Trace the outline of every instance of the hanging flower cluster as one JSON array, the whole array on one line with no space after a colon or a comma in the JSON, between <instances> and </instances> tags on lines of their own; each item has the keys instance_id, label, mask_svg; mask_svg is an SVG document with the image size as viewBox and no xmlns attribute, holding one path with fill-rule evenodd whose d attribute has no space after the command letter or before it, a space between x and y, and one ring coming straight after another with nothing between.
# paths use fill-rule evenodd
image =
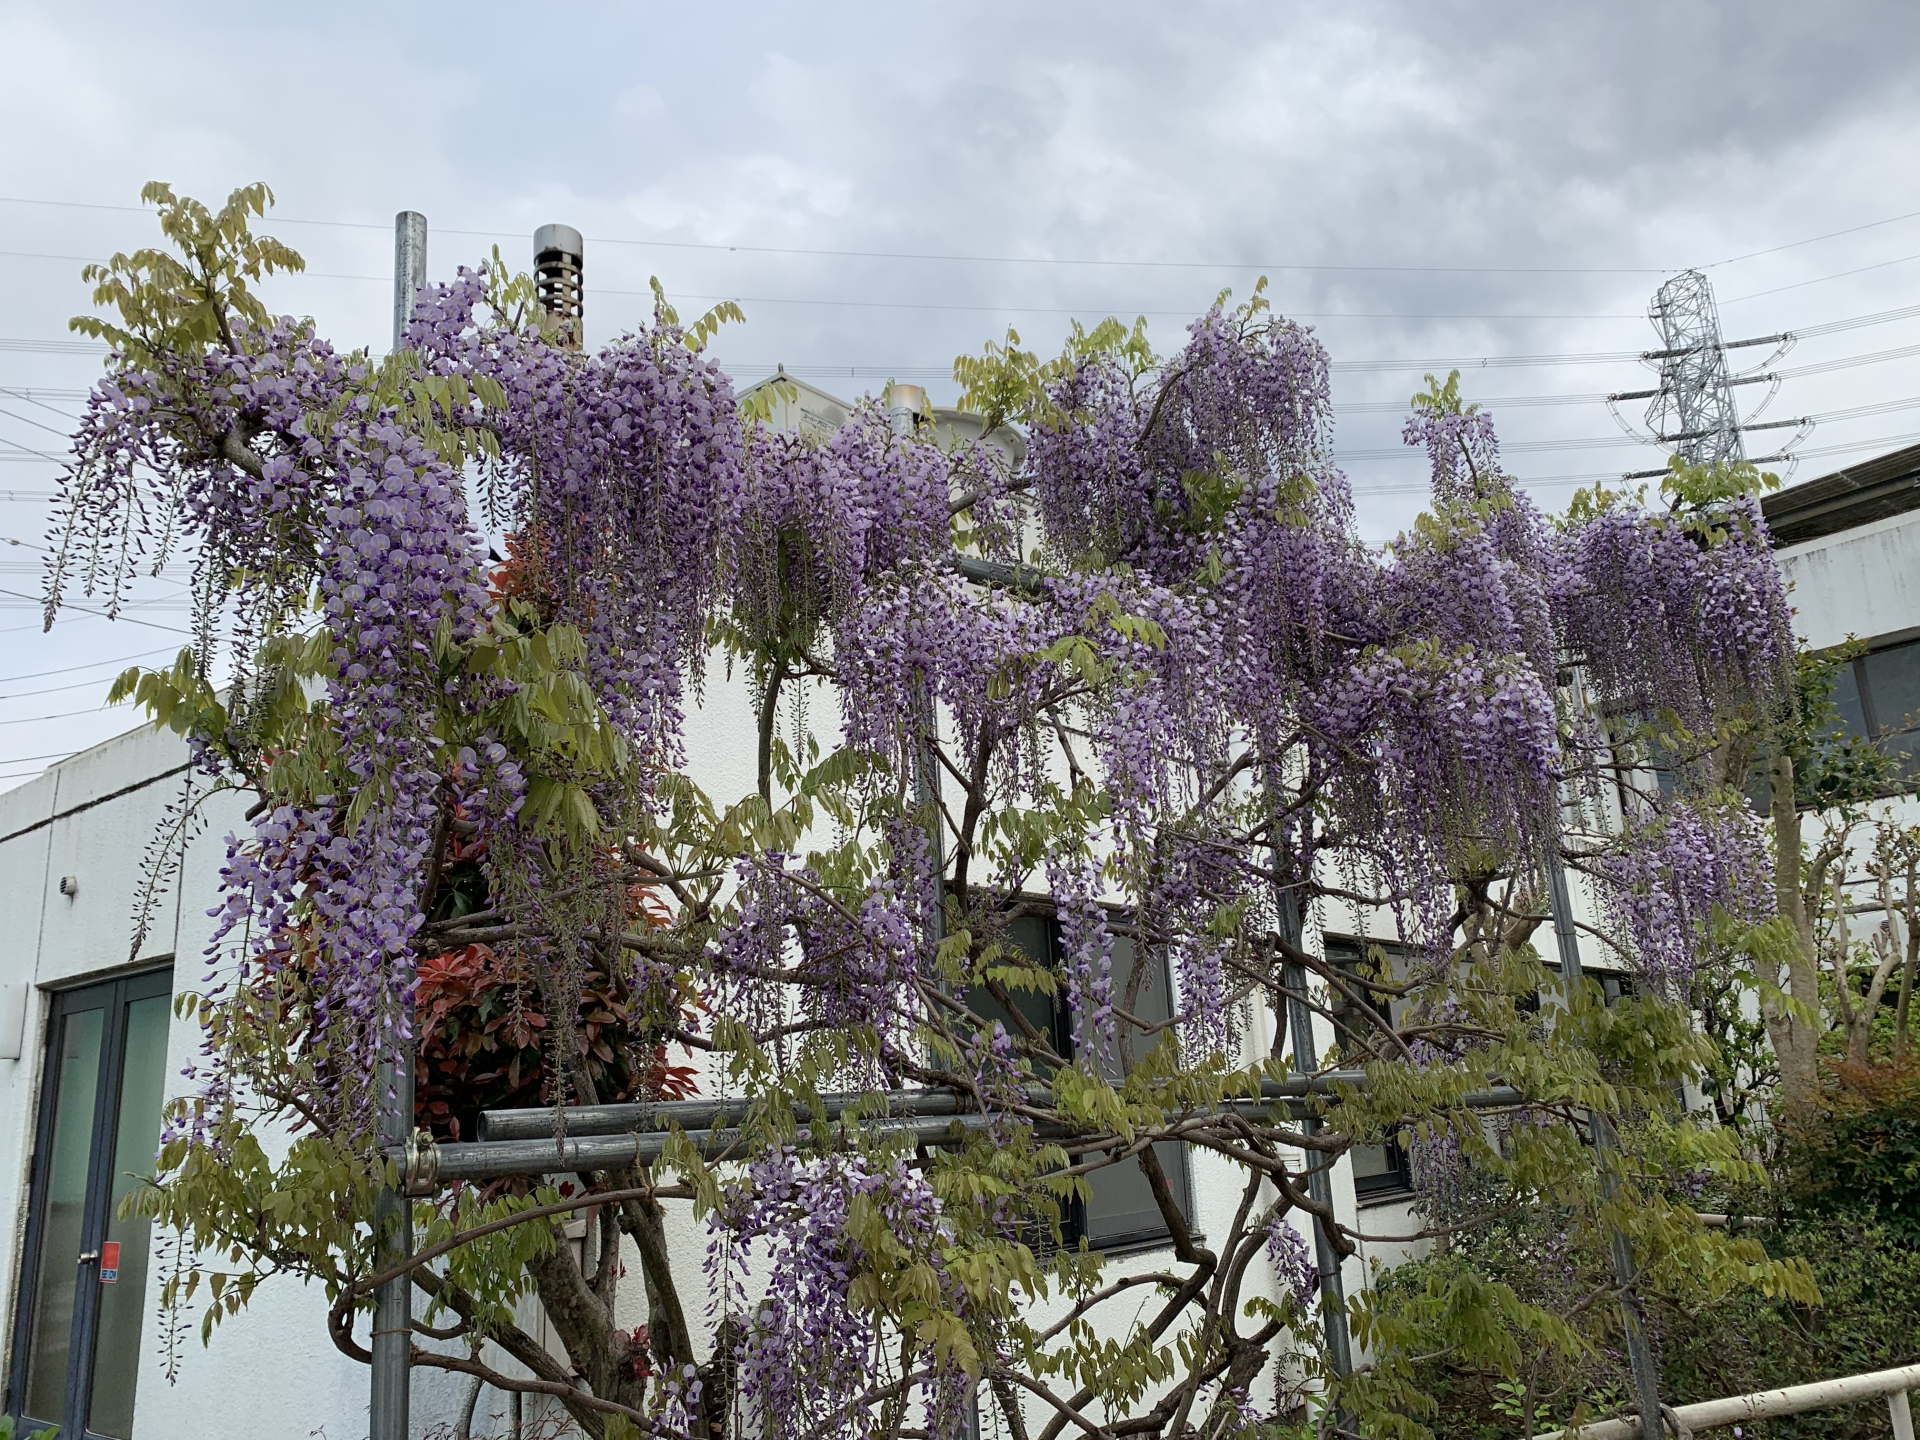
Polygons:
<instances>
[{"instance_id":1,"label":"hanging flower cluster","mask_svg":"<svg viewBox=\"0 0 1920 1440\"><path fill-rule=\"evenodd\" d=\"M705 659L706 623L720 590L718 550L744 484L742 433L730 381L711 361L682 342L680 327L669 323L617 340L593 356L576 355L532 334L478 317L495 276L465 269L453 285L428 288L404 337L434 375L496 385L502 401L488 416L498 451L494 519L521 537L527 566L539 576L554 619L576 626L588 641L589 669L601 704L642 755L670 765L676 759L683 678Z\"/></svg>"},{"instance_id":2,"label":"hanging flower cluster","mask_svg":"<svg viewBox=\"0 0 1920 1440\"><path fill-rule=\"evenodd\" d=\"M1100 900L1097 868L1083 861L1079 864L1057 863L1049 868L1050 889L1059 918L1062 964L1070 1013L1078 1018L1083 1043L1095 1059L1111 1062L1115 1052L1113 941Z\"/></svg>"},{"instance_id":3,"label":"hanging flower cluster","mask_svg":"<svg viewBox=\"0 0 1920 1440\"><path fill-rule=\"evenodd\" d=\"M1303 1316L1312 1314L1318 1295L1320 1274L1306 1240L1283 1214L1275 1214L1266 1225L1266 1247L1269 1260L1275 1271L1282 1279L1287 1294Z\"/></svg>"},{"instance_id":4,"label":"hanging flower cluster","mask_svg":"<svg viewBox=\"0 0 1920 1440\"><path fill-rule=\"evenodd\" d=\"M1750 495L1721 501L1703 513L1650 513L1620 500L1607 505L1572 531L1568 543L1564 629L1569 648L1584 664L1603 703L1612 713L1636 715L1670 709L1689 729L1708 731L1715 715L1740 698L1783 696L1792 655L1790 615L1759 505Z\"/></svg>"},{"instance_id":5,"label":"hanging flower cluster","mask_svg":"<svg viewBox=\"0 0 1920 1440\"><path fill-rule=\"evenodd\" d=\"M1755 923L1766 918L1773 908L1771 851L1763 820L1743 805L1675 797L1671 798L1621 846L1598 860L1604 902L1617 928L1630 944L1639 969L1666 993L1684 998L1696 967L1715 952L1712 921L1716 911L1737 922Z\"/></svg>"},{"instance_id":6,"label":"hanging flower cluster","mask_svg":"<svg viewBox=\"0 0 1920 1440\"><path fill-rule=\"evenodd\" d=\"M857 1028L874 1034L883 1066L905 1054L916 1016L916 987L929 979L926 902L930 895L918 833L904 824L895 829L898 857L890 873L851 905L834 895L818 875L778 854L738 862L739 899L734 916L710 949L709 964L722 1012L757 1030L775 1030L800 1012L818 1028L843 1033Z\"/></svg>"},{"instance_id":7,"label":"hanging flower cluster","mask_svg":"<svg viewBox=\"0 0 1920 1440\"><path fill-rule=\"evenodd\" d=\"M443 701L440 651L471 639L483 627L488 606L480 550L457 473L391 412L352 392L367 376L363 362L344 362L305 325L285 321L236 326L232 348L210 348L195 366L180 358L167 371L126 368L94 397L75 443L81 461L65 500L70 535L93 538L80 578L117 594L128 573L101 574L98 537L110 511L132 514L142 485L150 502L176 503L180 539L197 546L204 633L228 601L242 637L271 635L300 610L311 585L333 644L324 667L341 783L381 800L350 812L348 795L317 794L308 807L283 806L261 817L250 847L232 846L219 937L232 933L255 910L266 924L252 928L254 957L269 973L287 960L287 911L298 897L311 896L301 939L320 990L316 1023L336 1038L340 1076L371 1076L377 1056L411 1037L412 936L420 921L418 892L435 840L444 762L430 723ZM243 663L232 709L243 714L249 685ZM72 557L65 547L54 561L54 594ZM264 434L284 439L264 455L249 440Z\"/></svg>"},{"instance_id":8,"label":"hanging flower cluster","mask_svg":"<svg viewBox=\"0 0 1920 1440\"><path fill-rule=\"evenodd\" d=\"M858 1400L882 1376L897 1373L902 1356L880 1321L891 1310L910 1322L945 1307L964 1309L964 1294L946 1275L941 1248L951 1240L951 1228L924 1177L902 1159L883 1165L849 1153L807 1157L785 1148L759 1155L708 1222L715 1235L708 1249L709 1282L745 1331L738 1352L741 1388L754 1408L786 1432L838 1437L868 1434L873 1416ZM945 1438L965 1435L971 1388L955 1359L924 1340L906 1348L925 1397L927 1433ZM754 1298L746 1282L755 1268L765 1275L765 1292Z\"/></svg>"}]
</instances>

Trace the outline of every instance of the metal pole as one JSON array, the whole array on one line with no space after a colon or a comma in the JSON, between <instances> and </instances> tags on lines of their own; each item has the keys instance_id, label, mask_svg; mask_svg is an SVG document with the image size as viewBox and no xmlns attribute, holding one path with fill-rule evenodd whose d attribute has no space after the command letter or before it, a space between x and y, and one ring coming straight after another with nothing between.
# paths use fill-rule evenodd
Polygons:
<instances>
[{"instance_id":1,"label":"metal pole","mask_svg":"<svg viewBox=\"0 0 1920 1440\"><path fill-rule=\"evenodd\" d=\"M371 1343L372 1359L368 1440L409 1440L410 1418L411 1276L403 1275L382 1286L377 1292ZM383 1151L407 1144L412 1130L414 1091L412 1043L402 1043L396 1055L381 1062L377 1080L378 1129ZM412 1254L410 1199L400 1190L383 1186L376 1198L374 1226L380 1242L378 1263L383 1269L404 1261Z\"/></svg>"},{"instance_id":2,"label":"metal pole","mask_svg":"<svg viewBox=\"0 0 1920 1440\"><path fill-rule=\"evenodd\" d=\"M1352 1372L1351 1342L1347 1323L1341 1257L1323 1220L1314 1218L1316 1257L1329 1359L1336 1375L1343 1378ZM1292 1034L1294 1068L1297 1074L1310 1074L1319 1068L1317 1050L1312 1037L1312 1014L1306 1002L1307 980L1304 967L1291 961L1283 963L1282 979L1287 998L1288 1022ZM1278 898L1282 938L1296 949L1301 947L1303 928L1297 897L1291 890L1283 890ZM1331 1172L1323 1157L1312 1157L1307 1177L1310 1196L1331 1213L1333 1202ZM1309 1111L1301 1122L1309 1136L1319 1129L1319 1122Z\"/></svg>"},{"instance_id":3,"label":"metal pole","mask_svg":"<svg viewBox=\"0 0 1920 1440\"><path fill-rule=\"evenodd\" d=\"M1643 1435L1651 1437L1666 1433L1660 1397L1659 1372L1647 1335L1633 1280L1636 1271L1629 1237L1610 1224L1607 1229L1610 1256L1620 1294L1622 1322ZM1570 893L1560 853L1557 826L1548 851L1547 872L1550 902L1564 985L1570 998L1583 975L1578 940L1572 914ZM1608 1116L1593 1110L1589 1117L1598 1166L1603 1203L1610 1203L1617 1192L1616 1159L1618 1140Z\"/></svg>"},{"instance_id":4,"label":"metal pole","mask_svg":"<svg viewBox=\"0 0 1920 1440\"><path fill-rule=\"evenodd\" d=\"M1705 1401L1674 1407L1672 1420L1695 1431L1722 1430L1730 1426L1887 1398L1895 1440L1913 1440L1908 1389L1920 1387L1920 1364ZM1636 1417L1588 1423L1577 1430L1558 1430L1535 1436L1533 1440L1638 1440L1642 1432Z\"/></svg>"},{"instance_id":5,"label":"metal pole","mask_svg":"<svg viewBox=\"0 0 1920 1440\"><path fill-rule=\"evenodd\" d=\"M409 1440L410 1420L411 1276L400 1276L377 1291L371 1344L372 1353L368 1440ZM376 1129L382 1153L407 1144L413 1132L414 1110L413 1044L411 1039L397 1044L394 1053L381 1061L376 1076ZM398 350L417 295L426 282L427 217L408 210L396 216L394 303L394 348ZM407 1259L412 1249L409 1197L390 1187L383 1187L376 1198L374 1223L379 1245L379 1265L383 1269Z\"/></svg>"},{"instance_id":6,"label":"metal pole","mask_svg":"<svg viewBox=\"0 0 1920 1440\"><path fill-rule=\"evenodd\" d=\"M641 1134L663 1134L676 1127L692 1136L699 1131L737 1127L752 1109L745 1099L666 1102L625 1102L564 1107L564 1135L570 1139ZM1365 1070L1342 1069L1320 1074L1262 1081L1259 1100L1244 1096L1226 1096L1214 1110L1256 1109L1278 1101L1303 1104L1306 1096L1332 1094L1338 1086L1367 1087ZM553 1107L481 1111L478 1144L539 1139L551 1147L561 1134ZM883 1091L889 1117L899 1118L948 1116L973 1113L970 1098L955 1090L931 1087ZM869 1092L823 1093L821 1114L816 1118L806 1106L793 1107L794 1119L800 1123L841 1118L853 1105L873 1099ZM1460 1097L1464 1108L1496 1108L1523 1103L1524 1097L1515 1087L1497 1086ZM1035 1107L1050 1107L1054 1101L1049 1086L1024 1086L1025 1103ZM472 1148L473 1141L439 1148L442 1153ZM1190 1108L1169 1115L1211 1113L1205 1108Z\"/></svg>"},{"instance_id":7,"label":"metal pole","mask_svg":"<svg viewBox=\"0 0 1920 1440\"><path fill-rule=\"evenodd\" d=\"M677 1134L705 1158L740 1158L748 1139L741 1126L749 1107L739 1102L685 1102L672 1107L681 1113L636 1114L640 1105L570 1108L566 1137L556 1135L552 1110L489 1112L486 1140L441 1145L427 1141L394 1147L387 1155L408 1168L404 1188L418 1196L450 1181L591 1170L623 1170L657 1161ZM977 1130L987 1122L966 1097L953 1090L887 1091L888 1118L863 1121L867 1132L911 1135L935 1147L958 1125L961 1131ZM1167 1111L1166 1122L1232 1114L1256 1115L1278 1104L1297 1117L1308 1112L1309 1096L1330 1093L1335 1085L1365 1087L1365 1071L1345 1070L1323 1075L1262 1081L1259 1096L1229 1096L1214 1104ZM835 1144L843 1138L834 1125L855 1103L871 1101L871 1094L824 1095L820 1115L796 1106L797 1144ZM1460 1096L1458 1103L1468 1109L1508 1108L1524 1103L1523 1093L1511 1087L1498 1086ZM1036 1121L1033 1132L1040 1138L1069 1138L1080 1132L1060 1122ZM1048 1087L1031 1086L1024 1095L1027 1106L1048 1107L1054 1102Z\"/></svg>"},{"instance_id":8,"label":"metal pole","mask_svg":"<svg viewBox=\"0 0 1920 1440\"><path fill-rule=\"evenodd\" d=\"M944 833L940 808L940 782L937 753L937 712L925 675L916 680L915 703L917 729L914 782L916 807L928 816L929 869L934 879L933 909L927 928L927 943L937 947L945 937ZM927 402L924 387L891 383L888 393L889 424L893 435L910 439Z\"/></svg>"},{"instance_id":9,"label":"metal pole","mask_svg":"<svg viewBox=\"0 0 1920 1440\"><path fill-rule=\"evenodd\" d=\"M404 331L411 318L418 294L426 282L426 261L428 226L427 218L418 212L404 211L396 215L394 282L393 331L392 349L401 349Z\"/></svg>"}]
</instances>

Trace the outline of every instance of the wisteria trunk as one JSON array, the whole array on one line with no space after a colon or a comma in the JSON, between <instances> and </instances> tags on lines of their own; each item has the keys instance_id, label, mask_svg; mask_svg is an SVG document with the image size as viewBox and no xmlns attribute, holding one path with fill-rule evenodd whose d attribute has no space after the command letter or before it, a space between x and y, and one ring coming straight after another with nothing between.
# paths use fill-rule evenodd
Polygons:
<instances>
[{"instance_id":1,"label":"wisteria trunk","mask_svg":"<svg viewBox=\"0 0 1920 1440\"><path fill-rule=\"evenodd\" d=\"M1788 755L1774 757L1769 772L1775 853L1775 887L1778 912L1789 921L1792 941L1785 994L1815 1016L1820 1014L1819 981L1811 907L1807 904L1804 882L1803 824L1795 799L1794 764ZM1806 1120L1818 1095L1818 1027L1805 1023L1777 1001L1763 1001L1766 1024L1780 1066L1779 1098L1784 1119Z\"/></svg>"}]
</instances>

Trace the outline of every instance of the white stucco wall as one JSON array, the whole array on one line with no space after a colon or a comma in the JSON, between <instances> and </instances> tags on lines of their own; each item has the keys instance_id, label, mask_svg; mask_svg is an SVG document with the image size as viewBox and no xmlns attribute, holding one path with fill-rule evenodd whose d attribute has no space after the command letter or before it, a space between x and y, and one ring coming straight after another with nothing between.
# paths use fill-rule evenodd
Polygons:
<instances>
[{"instance_id":1,"label":"white stucco wall","mask_svg":"<svg viewBox=\"0 0 1920 1440\"><path fill-rule=\"evenodd\" d=\"M1854 639L1876 645L1920 637L1920 511L1912 511L1780 550L1779 563L1790 588L1795 632L1810 648L1823 649ZM1857 826L1850 851L1849 873L1860 876L1871 849L1872 823L1920 824L1920 796L1905 793L1863 808L1868 824ZM1869 898L1856 886L1858 900Z\"/></svg>"},{"instance_id":2,"label":"white stucco wall","mask_svg":"<svg viewBox=\"0 0 1920 1440\"><path fill-rule=\"evenodd\" d=\"M1914 511L1780 550L1779 562L1790 587L1796 633L1815 649L1836 645L1853 636L1866 641L1886 640L1920 630L1920 511Z\"/></svg>"},{"instance_id":3,"label":"white stucco wall","mask_svg":"<svg viewBox=\"0 0 1920 1440\"><path fill-rule=\"evenodd\" d=\"M0 1269L5 1278L6 1326L0 1333L0 1367L10 1367L13 1323L51 992L82 979L105 978L172 959L174 992L202 989L208 977L207 947L229 832L245 829L243 798L218 796L203 808L198 837L188 848L179 886L162 892L148 939L136 957L128 951L142 855L183 788L186 747L177 737L142 726L59 764L0 800L0 984L32 984L20 1060L0 1060ZM216 1434L352 1438L366 1434L367 1370L339 1353L325 1335L325 1297L288 1280L263 1285L245 1313L221 1326L210 1347L189 1334L175 1383L166 1383L150 1293L135 1420L137 1438L203 1433L217 1417ZM686 741L694 774L717 798L736 799L754 787L755 754L746 686L717 668L708 678L705 704L690 713ZM423 1433L454 1414L465 1380L430 1370L415 1376L416 1433ZM169 1070L173 1093L181 1093L201 1039L196 1024L175 1019L170 1036ZM671 1238L696 1267L705 1241L687 1214L674 1215ZM634 1281L622 1307L628 1325L645 1318L636 1257L627 1257ZM77 893L70 899L57 888L63 875L77 878Z\"/></svg>"}]
</instances>

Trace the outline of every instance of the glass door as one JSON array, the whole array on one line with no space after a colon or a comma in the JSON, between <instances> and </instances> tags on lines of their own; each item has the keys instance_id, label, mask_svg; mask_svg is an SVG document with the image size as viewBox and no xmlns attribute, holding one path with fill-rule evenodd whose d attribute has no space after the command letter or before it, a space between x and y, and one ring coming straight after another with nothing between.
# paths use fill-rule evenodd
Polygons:
<instances>
[{"instance_id":1,"label":"glass door","mask_svg":"<svg viewBox=\"0 0 1920 1440\"><path fill-rule=\"evenodd\" d=\"M62 1435L131 1440L151 1225L146 1219L121 1220L119 1205L152 1170L165 1088L171 973L162 970L57 994L50 1019L8 1395L8 1413L22 1420L27 1433L59 1423Z\"/></svg>"}]
</instances>

